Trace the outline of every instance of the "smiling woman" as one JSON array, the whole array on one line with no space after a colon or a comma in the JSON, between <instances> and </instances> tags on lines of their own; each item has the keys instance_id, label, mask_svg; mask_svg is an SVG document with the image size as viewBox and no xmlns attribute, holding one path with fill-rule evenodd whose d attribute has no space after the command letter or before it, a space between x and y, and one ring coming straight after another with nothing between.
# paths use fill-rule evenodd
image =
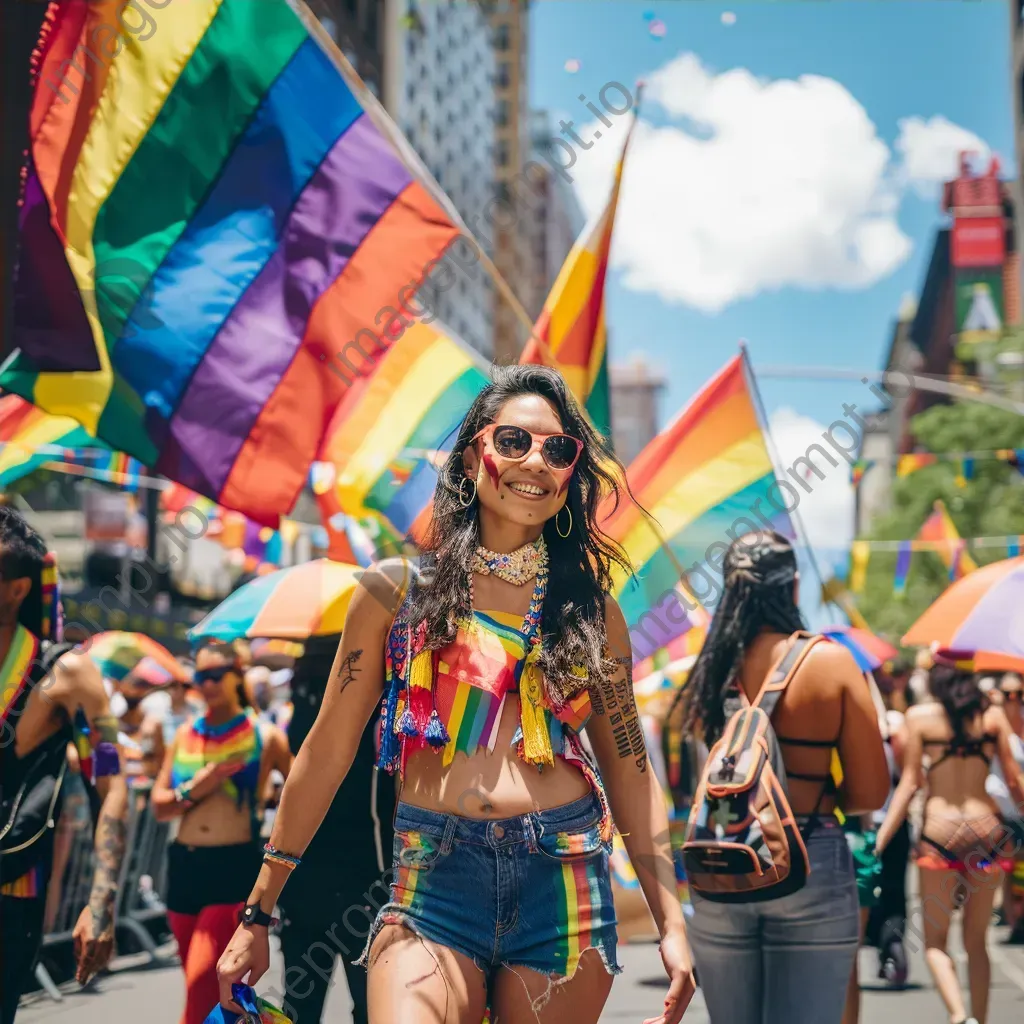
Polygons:
<instances>
[{"instance_id":1,"label":"smiling woman","mask_svg":"<svg viewBox=\"0 0 1024 1024\"><path fill-rule=\"evenodd\" d=\"M370 1024L420 1018L428 1005L433 1019L479 1024L489 998L494 1020L596 1024L619 967L609 864L613 814L659 930L662 956L671 984L659 1024L677 1024L693 993L692 973L676 885L663 795L647 760L633 696L628 632L620 609L609 596L612 563L629 572L625 556L598 526L598 508L625 473L576 405L561 375L545 366L500 367L472 404L439 477L424 556L411 586L386 562L365 576L391 582L398 596L390 608L367 588L352 599L333 673L344 685L330 687L282 797L270 843L295 860L303 853L350 765L364 725L377 708L383 709L379 768L401 775L390 899L376 915L361 962L368 963ZM270 965L266 930L243 925L219 962L222 1004L229 1007L233 982L255 983ZM291 868L271 858L265 862L248 903L261 911L272 911ZM597 764L581 743L584 726Z\"/></svg>"}]
</instances>

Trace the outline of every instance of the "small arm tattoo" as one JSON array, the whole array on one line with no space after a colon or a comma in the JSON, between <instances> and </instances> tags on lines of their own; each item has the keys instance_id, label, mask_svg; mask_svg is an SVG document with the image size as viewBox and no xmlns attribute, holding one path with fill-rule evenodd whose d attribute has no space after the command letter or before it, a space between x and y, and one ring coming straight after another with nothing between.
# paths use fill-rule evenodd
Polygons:
<instances>
[{"instance_id":1,"label":"small arm tattoo","mask_svg":"<svg viewBox=\"0 0 1024 1024\"><path fill-rule=\"evenodd\" d=\"M348 685L353 682L361 670L356 664L363 654L363 649L357 649L348 653L344 658L338 672L338 677L341 682L340 691L344 692Z\"/></svg>"}]
</instances>

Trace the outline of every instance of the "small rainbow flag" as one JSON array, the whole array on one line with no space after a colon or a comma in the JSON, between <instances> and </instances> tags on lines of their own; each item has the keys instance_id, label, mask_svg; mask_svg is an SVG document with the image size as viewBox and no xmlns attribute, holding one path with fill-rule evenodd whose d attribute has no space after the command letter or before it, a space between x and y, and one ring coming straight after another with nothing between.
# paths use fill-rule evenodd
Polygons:
<instances>
[{"instance_id":1,"label":"small rainbow flag","mask_svg":"<svg viewBox=\"0 0 1024 1024\"><path fill-rule=\"evenodd\" d=\"M859 486L866 472L875 464L873 460L865 460L861 459L853 463L851 467L851 482L854 488Z\"/></svg>"},{"instance_id":2,"label":"small rainbow flag","mask_svg":"<svg viewBox=\"0 0 1024 1024\"><path fill-rule=\"evenodd\" d=\"M718 563L733 531L758 532L771 528L791 538L796 537L759 422L742 355L736 357L696 396L674 421L651 441L628 467L627 477L638 504L647 509L662 528L659 534L634 502L623 502L615 513L608 506L602 528L625 548L634 566L636 585L619 569L614 574L615 593L634 638L634 657L644 658L694 626L688 604L680 604L673 595L682 571L688 572L688 590L699 603L718 590L719 568L715 567L713 553L718 552Z\"/></svg>"},{"instance_id":3,"label":"small rainbow flag","mask_svg":"<svg viewBox=\"0 0 1024 1024\"><path fill-rule=\"evenodd\" d=\"M912 542L908 541L900 541L898 548L894 585L894 593L901 597L905 595L908 575L911 562Z\"/></svg>"},{"instance_id":4,"label":"small rainbow flag","mask_svg":"<svg viewBox=\"0 0 1024 1024\"><path fill-rule=\"evenodd\" d=\"M611 414L607 359L607 335L605 319L605 285L610 259L611 245L626 155L637 121L635 113L616 168L611 197L596 222L586 228L569 253L533 329L537 339L529 340L519 360L524 364L550 364L559 369L576 398L586 409L595 428L607 437L611 432Z\"/></svg>"},{"instance_id":5,"label":"small rainbow flag","mask_svg":"<svg viewBox=\"0 0 1024 1024\"><path fill-rule=\"evenodd\" d=\"M926 453L918 453L914 454L907 454L899 456L897 463L897 477L902 478L911 474L925 467L936 463L937 459L936 454Z\"/></svg>"},{"instance_id":6,"label":"small rainbow flag","mask_svg":"<svg viewBox=\"0 0 1024 1024\"><path fill-rule=\"evenodd\" d=\"M34 59L31 140L19 223L20 259L13 308L13 351L3 366L0 384L53 414L72 418L112 448L262 524L275 527L294 504L332 415L352 383L335 363L354 364L356 376L372 374L379 355L408 323L398 311L459 231L403 162L407 144L303 4L280 0L204 0L151 4L152 38L116 32L111 23L122 17L113 0L51 3Z\"/></svg>"},{"instance_id":7,"label":"small rainbow flag","mask_svg":"<svg viewBox=\"0 0 1024 1024\"><path fill-rule=\"evenodd\" d=\"M17 395L0 396L0 488L5 487L47 464L63 461L66 449L93 445L103 448L79 423L70 417L50 415Z\"/></svg>"},{"instance_id":8,"label":"small rainbow flag","mask_svg":"<svg viewBox=\"0 0 1024 1024\"><path fill-rule=\"evenodd\" d=\"M977 564L967 551L958 531L943 501L939 499L933 504L933 512L922 525L915 539L929 543L940 556L950 571L950 579L954 580L965 574L977 570Z\"/></svg>"}]
</instances>

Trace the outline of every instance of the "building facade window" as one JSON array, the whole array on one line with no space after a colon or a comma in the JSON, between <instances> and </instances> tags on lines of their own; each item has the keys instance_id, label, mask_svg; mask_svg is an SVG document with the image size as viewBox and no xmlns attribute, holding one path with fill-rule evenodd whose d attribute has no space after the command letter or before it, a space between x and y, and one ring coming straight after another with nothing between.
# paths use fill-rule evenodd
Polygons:
<instances>
[{"instance_id":1,"label":"building facade window","mask_svg":"<svg viewBox=\"0 0 1024 1024\"><path fill-rule=\"evenodd\" d=\"M495 109L495 122L498 127L507 127L509 123L509 105L507 100L502 99L497 102Z\"/></svg>"},{"instance_id":2,"label":"building facade window","mask_svg":"<svg viewBox=\"0 0 1024 1024\"><path fill-rule=\"evenodd\" d=\"M501 88L505 88L509 87L511 80L510 67L508 61L501 61L498 66L496 80L497 87Z\"/></svg>"},{"instance_id":3,"label":"building facade window","mask_svg":"<svg viewBox=\"0 0 1024 1024\"><path fill-rule=\"evenodd\" d=\"M498 51L507 51L510 47L510 37L509 26L506 24L499 24L496 29L495 34L495 46Z\"/></svg>"}]
</instances>

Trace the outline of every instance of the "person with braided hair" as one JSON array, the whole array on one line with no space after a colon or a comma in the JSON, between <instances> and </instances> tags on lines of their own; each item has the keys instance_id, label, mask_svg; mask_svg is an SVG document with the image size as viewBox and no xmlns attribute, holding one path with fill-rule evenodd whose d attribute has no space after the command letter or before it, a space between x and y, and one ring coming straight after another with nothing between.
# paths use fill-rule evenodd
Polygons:
<instances>
[{"instance_id":1,"label":"person with braided hair","mask_svg":"<svg viewBox=\"0 0 1024 1024\"><path fill-rule=\"evenodd\" d=\"M690 934L696 967L712 1024L841 1024L848 981L859 940L858 898L852 857L835 812L841 804L848 815L868 813L882 806L889 791L889 777L873 698L851 654L839 644L815 641L795 669L771 717L784 764L789 803L797 820L811 871L804 886L792 893L756 902L717 902L691 891L693 907ZM724 588L705 642L682 693L684 730L714 747L727 725L727 706L757 701L765 681L784 660L805 629L798 605L799 575L794 551L786 537L769 532L742 536L730 544L723 561ZM835 785L837 759L843 782Z\"/></svg>"}]
</instances>

